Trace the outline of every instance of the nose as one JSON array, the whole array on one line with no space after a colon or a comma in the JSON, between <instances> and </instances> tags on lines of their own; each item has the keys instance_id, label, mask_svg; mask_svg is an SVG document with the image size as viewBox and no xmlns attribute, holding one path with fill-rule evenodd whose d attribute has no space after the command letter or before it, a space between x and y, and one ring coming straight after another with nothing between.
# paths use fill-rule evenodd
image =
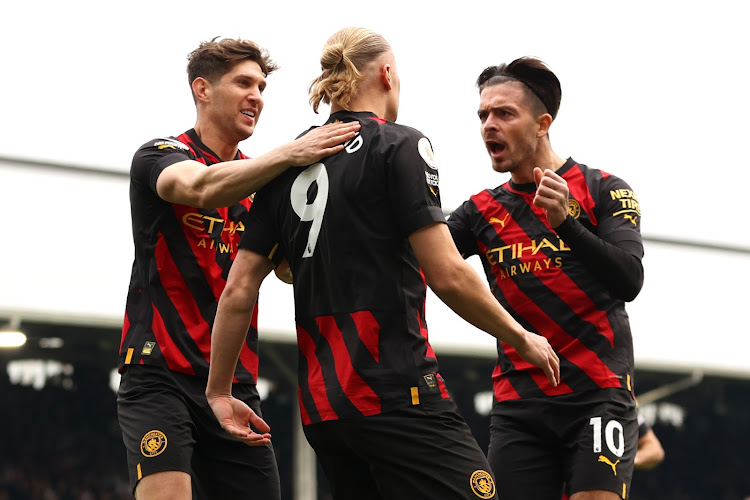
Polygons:
<instances>
[{"instance_id":1,"label":"nose","mask_svg":"<svg viewBox=\"0 0 750 500\"><path fill-rule=\"evenodd\" d=\"M484 132L497 130L498 126L498 122L494 119L494 115L490 112L486 117L484 121L481 126L482 131Z\"/></svg>"},{"instance_id":2,"label":"nose","mask_svg":"<svg viewBox=\"0 0 750 500\"><path fill-rule=\"evenodd\" d=\"M482 135L486 137L488 133L496 130L495 122L489 117L481 124L481 131Z\"/></svg>"},{"instance_id":3,"label":"nose","mask_svg":"<svg viewBox=\"0 0 750 500\"><path fill-rule=\"evenodd\" d=\"M262 94L259 88L257 87L253 87L248 91L247 98L252 101L262 100Z\"/></svg>"},{"instance_id":4,"label":"nose","mask_svg":"<svg viewBox=\"0 0 750 500\"><path fill-rule=\"evenodd\" d=\"M258 107L259 110L262 109L264 100L263 101L263 96L261 91L259 88L255 87L246 94L246 99Z\"/></svg>"}]
</instances>

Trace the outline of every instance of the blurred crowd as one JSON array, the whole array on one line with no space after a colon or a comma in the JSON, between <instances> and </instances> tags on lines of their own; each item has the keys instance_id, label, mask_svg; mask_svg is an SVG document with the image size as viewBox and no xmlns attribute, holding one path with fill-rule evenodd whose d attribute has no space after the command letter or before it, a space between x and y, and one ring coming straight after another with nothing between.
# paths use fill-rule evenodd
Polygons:
<instances>
[{"instance_id":1,"label":"blurred crowd","mask_svg":"<svg viewBox=\"0 0 750 500\"><path fill-rule=\"evenodd\" d=\"M115 410L115 395L109 387L106 374L91 372L83 366L76 368L71 389L64 389L59 380L50 380L41 391L29 386L11 385L4 373L0 381L3 408L0 412L0 428L2 432L0 443L0 500L111 500L132 499L127 482L124 450L120 436Z\"/></svg>"},{"instance_id":2,"label":"blurred crowd","mask_svg":"<svg viewBox=\"0 0 750 500\"><path fill-rule=\"evenodd\" d=\"M72 378L65 383L51 378L43 389L10 384L6 374L0 375L0 391L2 406L0 414L0 500L133 500L128 484L124 449L117 422L115 396L109 385L108 373L78 365ZM700 412L689 411L681 426L666 425L657 421L653 427L666 451L666 460L653 471L635 471L630 500L742 500L750 495L750 479L744 453L750 441L750 382L734 382L723 385L721 400L717 403L716 390L710 387L691 397L705 400ZM274 441L283 487L283 500L292 500L292 434L281 429L291 429L295 391L293 387L277 387L263 404L264 415L275 430ZM478 385L489 385L464 376L460 365L442 359L444 376L453 382L454 397L481 446L487 446L489 417L475 412L473 399ZM319 474L319 499L324 500L330 495L324 475Z\"/></svg>"}]
</instances>

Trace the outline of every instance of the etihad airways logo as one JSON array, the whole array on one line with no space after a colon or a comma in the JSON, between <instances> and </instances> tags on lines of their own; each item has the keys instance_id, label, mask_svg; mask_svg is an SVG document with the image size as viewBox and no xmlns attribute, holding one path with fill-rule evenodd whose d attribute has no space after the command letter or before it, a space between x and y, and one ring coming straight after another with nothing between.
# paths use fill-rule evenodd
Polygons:
<instances>
[{"instance_id":1,"label":"etihad airways logo","mask_svg":"<svg viewBox=\"0 0 750 500\"><path fill-rule=\"evenodd\" d=\"M221 240L220 235L225 232L229 233L230 238L235 236L239 232L245 232L244 224L240 221L236 222L231 220L227 221L221 218L214 217L194 212L190 212L183 215L182 220L184 225L194 230L198 239L197 246L201 248L215 249L221 253L233 253L237 243L228 243Z\"/></svg>"},{"instance_id":2,"label":"etihad airways logo","mask_svg":"<svg viewBox=\"0 0 750 500\"><path fill-rule=\"evenodd\" d=\"M224 219L209 216L193 212L191 213L186 213L183 217L183 223L187 226L198 231L205 230L208 234L212 234L219 225L221 226L221 231L228 231L232 237L237 231L244 231L244 225L241 221L237 222L230 220L227 226Z\"/></svg>"},{"instance_id":3,"label":"etihad airways logo","mask_svg":"<svg viewBox=\"0 0 750 500\"><path fill-rule=\"evenodd\" d=\"M548 249L554 252L567 251L571 250L559 237L551 241L546 238L539 240L529 240L526 242L520 242L500 247L497 247L486 250L485 255L488 261L492 265L502 264L507 261L536 256L542 249Z\"/></svg>"},{"instance_id":4,"label":"etihad airways logo","mask_svg":"<svg viewBox=\"0 0 750 500\"><path fill-rule=\"evenodd\" d=\"M561 256L549 257L545 254L537 255L544 249L548 249L554 252L565 252L571 250L559 237L555 239L530 240L500 247L493 248L486 250L485 256L489 264L499 268L494 271L499 280L530 272L537 272L544 271L554 268L562 268L563 260ZM490 222L504 223L504 221L492 218Z\"/></svg>"}]
</instances>

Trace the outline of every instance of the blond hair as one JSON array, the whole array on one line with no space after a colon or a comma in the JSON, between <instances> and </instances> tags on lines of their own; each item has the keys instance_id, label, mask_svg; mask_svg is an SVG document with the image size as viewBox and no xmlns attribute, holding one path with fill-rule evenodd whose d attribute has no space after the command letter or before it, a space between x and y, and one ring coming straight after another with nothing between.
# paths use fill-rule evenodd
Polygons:
<instances>
[{"instance_id":1,"label":"blond hair","mask_svg":"<svg viewBox=\"0 0 750 500\"><path fill-rule=\"evenodd\" d=\"M366 76L363 72L366 65L375 60L382 54L391 51L390 46L382 36L368 29L352 27L342 29L329 38L324 47L320 60L322 72L309 86L309 100L316 114L321 101L326 104L336 103L344 109L348 109L348 105L352 97L356 94L358 86Z\"/></svg>"}]
</instances>

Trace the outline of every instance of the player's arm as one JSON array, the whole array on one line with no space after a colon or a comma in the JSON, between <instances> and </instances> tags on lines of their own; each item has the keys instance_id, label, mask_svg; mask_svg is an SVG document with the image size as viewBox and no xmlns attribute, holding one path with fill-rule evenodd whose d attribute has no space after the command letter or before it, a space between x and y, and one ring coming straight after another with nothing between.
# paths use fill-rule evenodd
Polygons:
<instances>
[{"instance_id":1,"label":"player's arm","mask_svg":"<svg viewBox=\"0 0 750 500\"><path fill-rule=\"evenodd\" d=\"M261 283L274 267L272 262L265 257L251 251L240 249L232 265L225 288L220 299L212 333L210 366L206 394L209 404L221 425L228 433L249 445L263 445L270 442L270 426L243 402L232 397L232 383L242 345L245 341ZM260 432L255 432L250 428L249 423Z\"/></svg>"},{"instance_id":2,"label":"player's arm","mask_svg":"<svg viewBox=\"0 0 750 500\"><path fill-rule=\"evenodd\" d=\"M457 314L476 327L511 345L523 359L543 370L554 387L560 382L559 359L545 337L526 331L498 302L476 272L461 256L458 252L446 224L438 222L421 228L410 235L409 240L416 257L424 273L427 283L436 295Z\"/></svg>"},{"instance_id":3,"label":"player's arm","mask_svg":"<svg viewBox=\"0 0 750 500\"><path fill-rule=\"evenodd\" d=\"M652 429L649 429L646 433L639 437L638 442L637 450L634 463L635 468L644 470L653 469L663 461L665 457L665 452L660 441Z\"/></svg>"},{"instance_id":4,"label":"player's arm","mask_svg":"<svg viewBox=\"0 0 750 500\"><path fill-rule=\"evenodd\" d=\"M468 200L452 212L446 220L451 236L461 256L465 259L473 255L477 255L480 253L473 233L471 227L467 213L468 207L474 205L472 201Z\"/></svg>"},{"instance_id":5,"label":"player's arm","mask_svg":"<svg viewBox=\"0 0 750 500\"><path fill-rule=\"evenodd\" d=\"M305 166L342 150L345 142L354 138L360 127L359 121L344 123L336 123L316 128L296 140L278 147L256 158L223 162L208 167L194 160L185 160L166 167L159 176L156 185L158 195L168 202L188 205L200 208L217 208L231 205L255 192L291 166Z\"/></svg>"},{"instance_id":6,"label":"player's arm","mask_svg":"<svg viewBox=\"0 0 750 500\"><path fill-rule=\"evenodd\" d=\"M642 253L642 246L640 242L627 239L610 242L603 239L590 231L577 220L568 215L568 197L569 193L566 181L550 169L543 172L535 167L535 181L538 185L534 204L545 209L549 224L587 268L617 298L624 301L633 301L642 288L644 275L642 263L639 257Z\"/></svg>"}]
</instances>

